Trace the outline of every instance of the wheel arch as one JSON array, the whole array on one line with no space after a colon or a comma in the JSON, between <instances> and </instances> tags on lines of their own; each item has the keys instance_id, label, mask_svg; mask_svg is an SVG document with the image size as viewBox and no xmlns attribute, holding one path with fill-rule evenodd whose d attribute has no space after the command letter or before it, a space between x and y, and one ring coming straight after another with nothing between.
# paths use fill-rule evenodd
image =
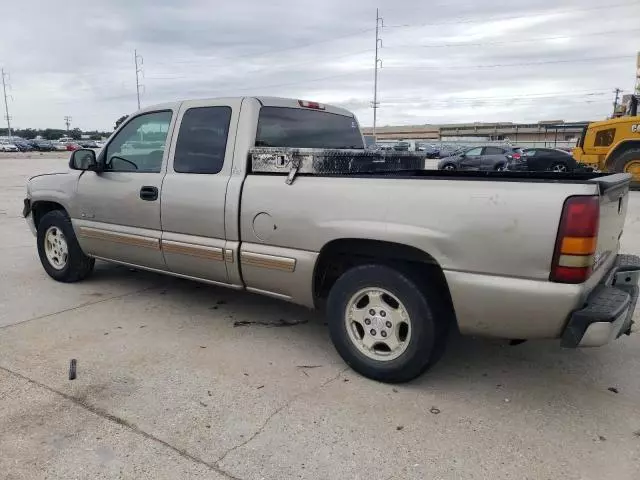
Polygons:
<instances>
[{"instance_id":1,"label":"wheel arch","mask_svg":"<svg viewBox=\"0 0 640 480\"><path fill-rule=\"evenodd\" d=\"M33 217L34 224L37 231L40 221L43 216L52 211L59 210L63 212L68 215L68 212L65 207L61 204L55 201L45 200L39 200L32 203L31 210Z\"/></svg>"},{"instance_id":2,"label":"wheel arch","mask_svg":"<svg viewBox=\"0 0 640 480\"><path fill-rule=\"evenodd\" d=\"M428 253L416 247L396 242L356 238L343 238L333 240L324 245L319 254L314 267L312 288L316 307L323 303L336 280L349 269L355 266L370 263L375 263L398 267L407 272L416 280L420 282L428 282L436 286L445 301L454 313L453 303L443 270L435 258Z\"/></svg>"}]
</instances>

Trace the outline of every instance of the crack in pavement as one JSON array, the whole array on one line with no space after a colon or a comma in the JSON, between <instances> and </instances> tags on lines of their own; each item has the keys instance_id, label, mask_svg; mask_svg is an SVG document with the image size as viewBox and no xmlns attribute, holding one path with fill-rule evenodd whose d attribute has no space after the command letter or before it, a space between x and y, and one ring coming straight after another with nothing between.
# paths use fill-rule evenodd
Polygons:
<instances>
[{"instance_id":1,"label":"crack in pavement","mask_svg":"<svg viewBox=\"0 0 640 480\"><path fill-rule=\"evenodd\" d=\"M0 326L0 330L20 325L26 323L43 319L55 316L59 314L77 310L85 307L103 303L108 301L122 298L140 293L161 287L163 285L154 285L149 287L115 296L98 300L92 302L86 303L51 313L12 323L6 325Z\"/></svg>"},{"instance_id":2,"label":"crack in pavement","mask_svg":"<svg viewBox=\"0 0 640 480\"><path fill-rule=\"evenodd\" d=\"M89 404L78 398L68 394L0 365L0 369L13 376L19 378L64 398L69 401L87 411L101 418L124 427L137 434L147 439L157 443L171 450L180 456L186 459L204 466L230 480L241 480L217 466L217 462L210 463L194 455L189 453L184 449L177 447L162 439L142 429L133 423L109 413L101 408Z\"/></svg>"},{"instance_id":3,"label":"crack in pavement","mask_svg":"<svg viewBox=\"0 0 640 480\"><path fill-rule=\"evenodd\" d=\"M295 395L271 413L263 423L248 439L229 449L218 459L213 463L220 468L220 464L224 461L227 456L238 449L244 447L253 440L260 434L263 432L273 418L287 408L294 402L303 396L322 389L338 379L346 371L351 368L348 366L339 371L336 375L316 387L306 390Z\"/></svg>"}]
</instances>

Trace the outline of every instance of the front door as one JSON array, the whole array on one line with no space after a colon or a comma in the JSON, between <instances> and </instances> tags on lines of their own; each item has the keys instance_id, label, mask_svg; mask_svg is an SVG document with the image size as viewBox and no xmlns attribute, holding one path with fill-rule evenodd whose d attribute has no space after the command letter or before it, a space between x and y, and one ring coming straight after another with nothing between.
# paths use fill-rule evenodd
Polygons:
<instances>
[{"instance_id":1,"label":"front door","mask_svg":"<svg viewBox=\"0 0 640 480\"><path fill-rule=\"evenodd\" d=\"M237 222L239 212L233 209L225 211L227 185L232 174L232 160L241 99L188 101L182 103L178 116L179 127L172 142L169 162L162 192L162 248L168 269L175 273L219 283L229 283L226 264L233 261L237 253L236 243L230 249L226 243L225 213L233 222Z\"/></svg>"},{"instance_id":2,"label":"front door","mask_svg":"<svg viewBox=\"0 0 640 480\"><path fill-rule=\"evenodd\" d=\"M166 269L160 246L161 230L160 207L160 197L166 162L166 143L172 128L173 111L167 110L140 114L129 120L112 138L100 154L98 160L104 167L102 172L85 171L78 180L77 200L79 217L73 220L81 246L86 253L97 257L155 269Z\"/></svg>"},{"instance_id":3,"label":"front door","mask_svg":"<svg viewBox=\"0 0 640 480\"><path fill-rule=\"evenodd\" d=\"M479 169L481 165L481 161L482 147L476 147L466 152L460 163L462 169L470 169L472 170Z\"/></svg>"}]
</instances>

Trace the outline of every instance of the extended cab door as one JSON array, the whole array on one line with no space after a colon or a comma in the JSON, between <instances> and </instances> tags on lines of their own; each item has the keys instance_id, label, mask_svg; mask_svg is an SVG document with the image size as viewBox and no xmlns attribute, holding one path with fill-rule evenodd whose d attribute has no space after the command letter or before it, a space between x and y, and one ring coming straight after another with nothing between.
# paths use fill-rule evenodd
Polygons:
<instances>
[{"instance_id":1,"label":"extended cab door","mask_svg":"<svg viewBox=\"0 0 640 480\"><path fill-rule=\"evenodd\" d=\"M162 210L162 249L168 269L174 273L221 283L229 283L226 262L233 261L233 256L225 250L225 203L227 184L231 176L233 151L241 99L189 101L181 103L174 141L171 146L170 159L163 185L161 202Z\"/></svg>"},{"instance_id":2,"label":"extended cab door","mask_svg":"<svg viewBox=\"0 0 640 480\"><path fill-rule=\"evenodd\" d=\"M113 137L101 152L98 161L103 164L104 170L99 172L86 171L79 177L75 201L77 205L77 217L73 219L79 242L85 252L94 256L149 268L164 269L165 265L160 247L161 228L160 217L160 195L166 162L166 143L172 128L173 110L143 112L129 119Z\"/></svg>"}]
</instances>

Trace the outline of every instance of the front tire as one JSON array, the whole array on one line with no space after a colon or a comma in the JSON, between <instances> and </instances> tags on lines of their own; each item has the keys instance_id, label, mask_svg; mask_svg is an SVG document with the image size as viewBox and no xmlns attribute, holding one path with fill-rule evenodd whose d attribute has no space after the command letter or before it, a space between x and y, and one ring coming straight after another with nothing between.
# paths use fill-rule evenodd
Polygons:
<instances>
[{"instance_id":1,"label":"front tire","mask_svg":"<svg viewBox=\"0 0 640 480\"><path fill-rule=\"evenodd\" d=\"M363 376L379 381L394 383L408 381L418 376L439 359L446 341L448 323L446 318L438 318L444 310L436 289L415 282L408 272L382 265L371 264L354 267L342 275L331 288L327 304L327 312L330 335L336 349L346 363Z\"/></svg>"},{"instance_id":2,"label":"front tire","mask_svg":"<svg viewBox=\"0 0 640 480\"><path fill-rule=\"evenodd\" d=\"M44 269L50 277L60 282L71 283L82 280L88 276L94 268L95 260L85 255L78 242L70 220L65 211L55 210L45 214L41 219L37 228L37 244L39 257Z\"/></svg>"}]
</instances>

